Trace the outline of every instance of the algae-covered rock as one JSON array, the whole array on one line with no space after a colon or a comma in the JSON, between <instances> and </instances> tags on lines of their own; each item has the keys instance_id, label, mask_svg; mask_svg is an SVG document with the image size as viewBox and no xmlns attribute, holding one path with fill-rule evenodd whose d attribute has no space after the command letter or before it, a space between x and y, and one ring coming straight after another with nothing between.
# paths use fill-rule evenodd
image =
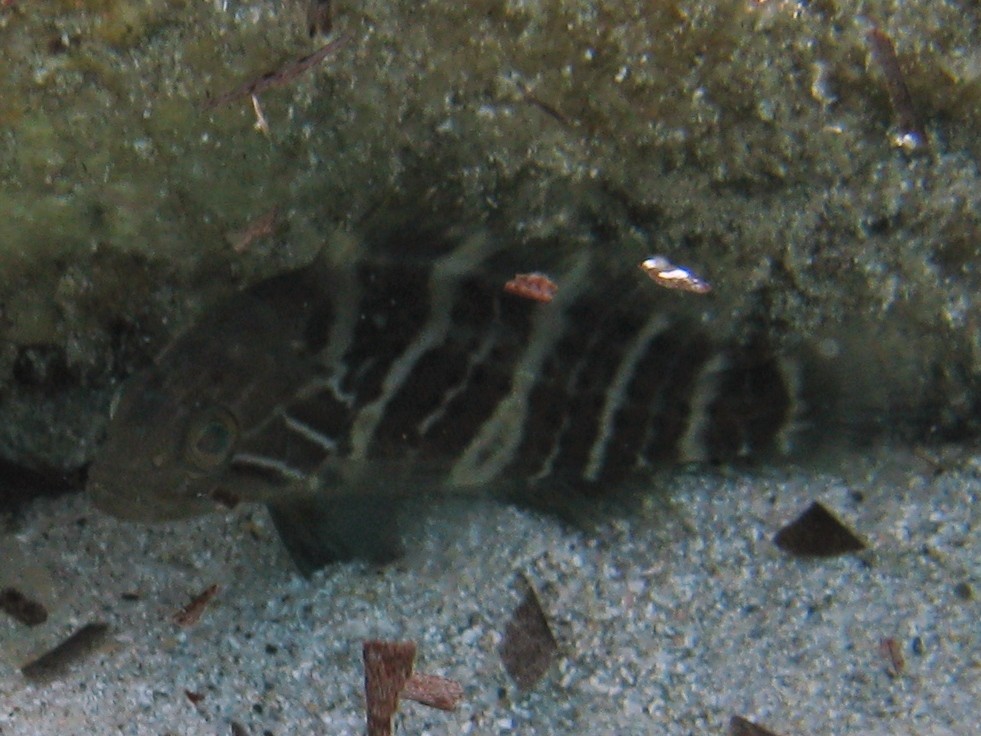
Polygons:
<instances>
[{"instance_id":1,"label":"algae-covered rock","mask_svg":"<svg viewBox=\"0 0 981 736\"><path fill-rule=\"evenodd\" d=\"M498 0L406 2L347 0L334 1L333 35L347 40L320 64L259 94L212 107L208 101L270 71L287 69L326 42L308 35L305 0L32 2L0 9L0 205L0 455L28 465L66 468L85 463L96 447L112 390L213 299L243 283L308 259L337 228L357 228L394 200L435 220L490 222L500 238L599 249L610 261L632 267L652 251L694 267L716 286L704 314L735 338L764 327L776 343L882 328L876 363L902 387L930 395L940 429L975 429L981 371L981 319L979 315L981 60L972 32L981 21L981 10L970 4L749 0L610 1ZM881 66L870 55L866 34L874 24L889 36L929 143L913 153L892 146L897 121ZM233 237L275 207L281 215L273 233L246 243ZM260 111L268 129L255 129Z\"/></svg>"}]
</instances>

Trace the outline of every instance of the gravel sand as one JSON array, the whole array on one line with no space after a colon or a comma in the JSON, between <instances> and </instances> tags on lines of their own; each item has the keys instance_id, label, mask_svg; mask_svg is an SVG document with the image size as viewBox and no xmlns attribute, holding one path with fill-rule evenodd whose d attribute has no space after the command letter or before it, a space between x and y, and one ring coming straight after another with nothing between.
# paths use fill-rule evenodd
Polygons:
<instances>
[{"instance_id":1,"label":"gravel sand","mask_svg":"<svg viewBox=\"0 0 981 736\"><path fill-rule=\"evenodd\" d=\"M242 508L223 516L149 527L119 522L95 511L83 495L39 500L0 536L0 583L41 602L50 612L46 623L30 627L0 613L0 734L356 734L364 732L362 641L371 638L414 640L419 648L415 669L462 682L466 696L457 711L446 713L403 701L396 732L411 734L725 734L730 716L742 715L782 735L904 734L926 736L974 733L981 694L981 524L981 455L959 448L922 454L891 448L841 462L847 473L782 468L732 471L685 470L658 481L663 488L628 514L610 515L585 532L516 508L488 502L443 502L411 529L408 556L389 567L342 564L305 581L294 572L262 508ZM559 644L559 658L531 692L520 692L503 670L497 650L510 613L521 599L520 573L536 587ZM792 558L774 547L772 535L816 499L868 542L869 550L831 559ZM85 624L108 623L109 633L53 677L28 680L19 669ZM193 625L179 626L173 616L215 582L220 588Z\"/></svg>"}]
</instances>

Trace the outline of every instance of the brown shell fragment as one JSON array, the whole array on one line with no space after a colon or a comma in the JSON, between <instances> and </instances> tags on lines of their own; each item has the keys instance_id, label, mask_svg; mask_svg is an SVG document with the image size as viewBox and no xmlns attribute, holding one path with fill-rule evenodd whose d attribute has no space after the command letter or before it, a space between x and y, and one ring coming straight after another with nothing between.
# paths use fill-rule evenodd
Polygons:
<instances>
[{"instance_id":1,"label":"brown shell fragment","mask_svg":"<svg viewBox=\"0 0 981 736\"><path fill-rule=\"evenodd\" d=\"M15 588L9 587L0 590L0 609L21 623L27 626L35 626L44 623L47 619L47 611L41 603L28 597Z\"/></svg>"},{"instance_id":2,"label":"brown shell fragment","mask_svg":"<svg viewBox=\"0 0 981 736\"><path fill-rule=\"evenodd\" d=\"M504 636L499 649L499 654L507 672L521 689L528 690L534 687L548 671L557 654L557 643L548 623L546 616L532 586L526 582L526 592L522 601L514 611L506 627Z\"/></svg>"},{"instance_id":3,"label":"brown shell fragment","mask_svg":"<svg viewBox=\"0 0 981 736\"><path fill-rule=\"evenodd\" d=\"M365 686L368 736L390 736L392 732L392 719L398 707L398 698L411 674L416 651L414 641L397 642L373 640L363 642L363 656L365 671Z\"/></svg>"},{"instance_id":4,"label":"brown shell fragment","mask_svg":"<svg viewBox=\"0 0 981 736\"><path fill-rule=\"evenodd\" d=\"M648 276L655 283L662 287L699 294L709 293L712 289L710 284L688 268L675 265L663 256L656 255L643 260L639 266Z\"/></svg>"},{"instance_id":5,"label":"brown shell fragment","mask_svg":"<svg viewBox=\"0 0 981 736\"><path fill-rule=\"evenodd\" d=\"M729 723L729 736L777 736L775 733L746 719L739 716L732 716Z\"/></svg>"},{"instance_id":6,"label":"brown shell fragment","mask_svg":"<svg viewBox=\"0 0 981 736\"><path fill-rule=\"evenodd\" d=\"M219 590L218 584L212 584L195 597L184 607L173 616L173 621L177 624L184 627L194 625L200 618L207 605Z\"/></svg>"},{"instance_id":7,"label":"brown shell fragment","mask_svg":"<svg viewBox=\"0 0 981 736\"><path fill-rule=\"evenodd\" d=\"M445 711L455 710L463 696L463 688L458 682L440 676L415 673L407 680L401 694L402 698Z\"/></svg>"},{"instance_id":8,"label":"brown shell fragment","mask_svg":"<svg viewBox=\"0 0 981 736\"><path fill-rule=\"evenodd\" d=\"M205 697L205 695L201 693L187 689L185 689L184 694L188 701L194 705L197 705L203 701Z\"/></svg>"},{"instance_id":9,"label":"brown shell fragment","mask_svg":"<svg viewBox=\"0 0 981 736\"><path fill-rule=\"evenodd\" d=\"M829 557L860 551L866 548L866 544L820 503L814 502L797 519L780 529L773 539L778 548L793 555L802 556Z\"/></svg>"},{"instance_id":10,"label":"brown shell fragment","mask_svg":"<svg viewBox=\"0 0 981 736\"><path fill-rule=\"evenodd\" d=\"M558 285L543 273L535 272L531 273L517 274L504 284L504 291L534 301L545 303L552 301L558 290Z\"/></svg>"},{"instance_id":11,"label":"brown shell fragment","mask_svg":"<svg viewBox=\"0 0 981 736\"><path fill-rule=\"evenodd\" d=\"M880 639L878 648L881 656L886 663L887 674L893 678L899 677L905 670L905 662L900 645L895 638L889 637Z\"/></svg>"}]
</instances>

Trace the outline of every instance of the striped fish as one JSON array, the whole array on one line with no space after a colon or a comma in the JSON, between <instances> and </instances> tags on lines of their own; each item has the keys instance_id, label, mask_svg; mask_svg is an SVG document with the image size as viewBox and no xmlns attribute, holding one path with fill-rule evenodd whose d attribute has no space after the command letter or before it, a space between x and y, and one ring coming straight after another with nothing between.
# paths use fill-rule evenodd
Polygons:
<instances>
[{"instance_id":1,"label":"striped fish","mask_svg":"<svg viewBox=\"0 0 981 736\"><path fill-rule=\"evenodd\" d=\"M206 512L240 501L267 503L283 540L302 572L308 573L330 561L354 557L384 558L398 546L390 505L439 488L452 492L488 489L494 494L550 508L571 495L599 493L666 464L788 451L801 424L805 377L800 363L759 351L715 345L703 327L664 307L684 300L660 294L635 267L618 283L600 278L588 252L578 253L552 273L560 288L550 304L534 303L501 288L513 265L488 237L473 234L430 258L351 259L344 247L324 251L311 265L261 281L214 309L167 347L145 374L132 378L116 401L105 444L90 471L88 487L98 507L120 517L143 520L173 519Z\"/></svg>"}]
</instances>

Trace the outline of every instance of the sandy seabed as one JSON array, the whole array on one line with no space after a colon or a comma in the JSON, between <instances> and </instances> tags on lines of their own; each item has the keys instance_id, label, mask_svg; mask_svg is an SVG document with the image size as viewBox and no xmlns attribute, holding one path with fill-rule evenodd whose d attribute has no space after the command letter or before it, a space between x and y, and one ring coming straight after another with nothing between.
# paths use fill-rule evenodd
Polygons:
<instances>
[{"instance_id":1,"label":"sandy seabed","mask_svg":"<svg viewBox=\"0 0 981 736\"><path fill-rule=\"evenodd\" d=\"M409 532L408 556L390 566L338 565L306 582L295 573L263 509L244 507L226 515L151 527L119 522L95 511L83 495L36 502L0 540L0 582L39 600L50 612L46 623L30 628L0 614L0 734L230 734L300 734L357 734L365 731L361 641L371 638L415 640L418 670L462 682L466 696L457 711L446 713L405 701L396 720L397 734L725 734L730 716L740 714L784 736L840 734L941 736L974 733L981 694L981 514L981 455L961 448L932 457L892 448L846 462L847 474L789 469L721 472L685 471L660 482L666 487L628 515L611 516L587 533L509 506L484 502L439 504ZM519 601L519 572L537 587L561 649L556 665L531 692L521 693L504 672L497 650L509 615ZM866 539L868 551L831 559L791 558L773 546L772 534L817 499ZM19 668L88 622L109 624L106 640L68 671L45 682L28 681ZM214 582L221 588L194 626L175 625L173 615ZM894 640L900 668L884 651L883 640Z\"/></svg>"}]
</instances>

